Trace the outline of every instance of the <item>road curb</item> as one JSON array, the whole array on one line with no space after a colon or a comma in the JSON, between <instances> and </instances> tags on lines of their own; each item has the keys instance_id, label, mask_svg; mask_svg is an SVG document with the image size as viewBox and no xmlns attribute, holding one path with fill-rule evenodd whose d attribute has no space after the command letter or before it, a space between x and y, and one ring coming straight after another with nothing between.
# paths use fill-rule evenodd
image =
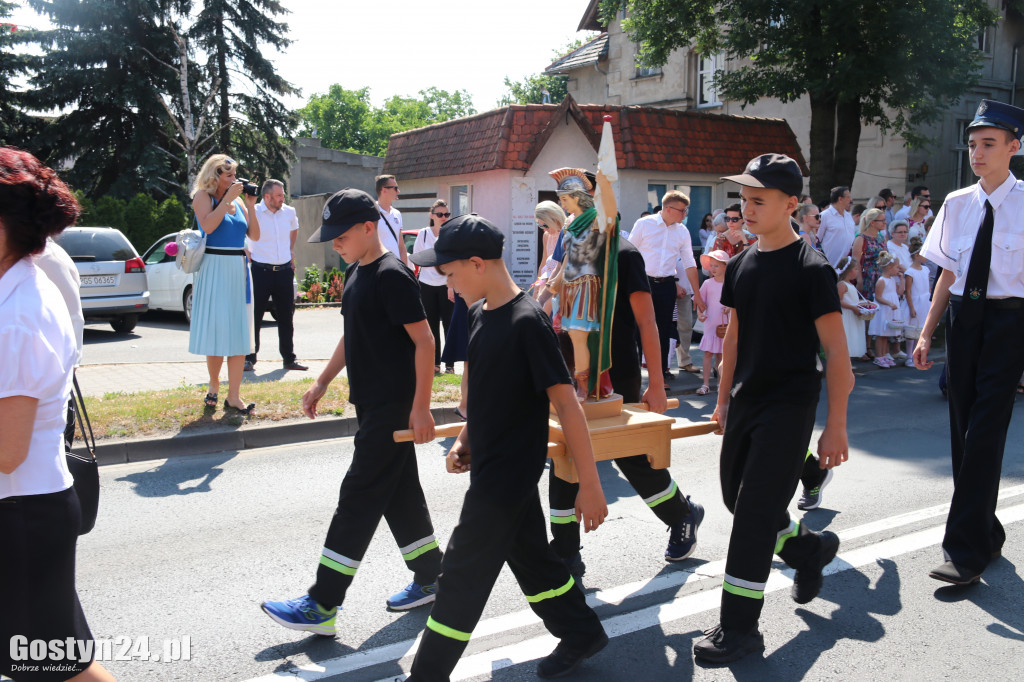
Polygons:
<instances>
[{"instance_id":1,"label":"road curb","mask_svg":"<svg viewBox=\"0 0 1024 682\"><path fill-rule=\"evenodd\" d=\"M242 427L232 431L217 431L192 434L178 434L170 437L126 440L98 444L96 450L97 462L102 465L147 461L181 456L210 454L226 451L235 451L352 436L357 431L357 419L353 417L321 417L316 420L264 426ZM455 406L443 406L430 409L436 424L449 423L461 420L454 412Z\"/></svg>"}]
</instances>

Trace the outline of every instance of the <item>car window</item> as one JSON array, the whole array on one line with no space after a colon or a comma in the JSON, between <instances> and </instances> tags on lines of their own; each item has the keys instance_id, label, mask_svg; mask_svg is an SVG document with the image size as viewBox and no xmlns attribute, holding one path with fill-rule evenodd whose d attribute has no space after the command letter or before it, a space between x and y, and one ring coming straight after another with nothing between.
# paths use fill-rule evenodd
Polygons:
<instances>
[{"instance_id":1,"label":"car window","mask_svg":"<svg viewBox=\"0 0 1024 682\"><path fill-rule=\"evenodd\" d=\"M57 236L55 241L77 262L106 261L125 261L136 257L134 250L131 245L121 233L114 231L105 231L68 230Z\"/></svg>"},{"instance_id":2,"label":"car window","mask_svg":"<svg viewBox=\"0 0 1024 682\"><path fill-rule=\"evenodd\" d=\"M169 237L161 240L153 247L146 257L145 262L148 265L156 264L175 260L165 252L164 247L170 242L174 240L174 237Z\"/></svg>"}]
</instances>

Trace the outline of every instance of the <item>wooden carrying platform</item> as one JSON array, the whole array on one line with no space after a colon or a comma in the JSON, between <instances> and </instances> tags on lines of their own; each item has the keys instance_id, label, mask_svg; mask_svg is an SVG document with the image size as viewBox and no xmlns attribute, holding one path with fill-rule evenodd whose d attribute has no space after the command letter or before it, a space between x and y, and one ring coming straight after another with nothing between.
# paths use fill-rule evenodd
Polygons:
<instances>
[{"instance_id":1,"label":"wooden carrying platform","mask_svg":"<svg viewBox=\"0 0 1024 682\"><path fill-rule=\"evenodd\" d=\"M710 433L718 428L718 422L685 423L668 416L647 411L645 403L623 404L621 396L614 396L597 402L589 401L582 404L586 415L595 461L602 461L637 455L647 455L653 469L665 469L671 464L671 440ZM552 414L549 423L548 456L552 459L555 475L571 484L579 481L571 453L566 446L564 435L556 414ZM435 429L435 437L458 437L465 423L438 425ZM394 437L396 442L410 441L414 438L411 430L395 431ZM679 407L678 399L669 399L668 408Z\"/></svg>"}]
</instances>

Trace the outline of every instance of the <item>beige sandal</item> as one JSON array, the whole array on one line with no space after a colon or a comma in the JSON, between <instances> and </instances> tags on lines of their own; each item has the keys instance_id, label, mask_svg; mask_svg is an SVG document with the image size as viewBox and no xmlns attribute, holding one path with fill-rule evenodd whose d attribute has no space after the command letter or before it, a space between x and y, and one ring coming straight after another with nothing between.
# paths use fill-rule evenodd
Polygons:
<instances>
[{"instance_id":1,"label":"beige sandal","mask_svg":"<svg viewBox=\"0 0 1024 682\"><path fill-rule=\"evenodd\" d=\"M697 389L696 394L699 395L706 395L710 393L710 387L707 385L702 385Z\"/></svg>"}]
</instances>

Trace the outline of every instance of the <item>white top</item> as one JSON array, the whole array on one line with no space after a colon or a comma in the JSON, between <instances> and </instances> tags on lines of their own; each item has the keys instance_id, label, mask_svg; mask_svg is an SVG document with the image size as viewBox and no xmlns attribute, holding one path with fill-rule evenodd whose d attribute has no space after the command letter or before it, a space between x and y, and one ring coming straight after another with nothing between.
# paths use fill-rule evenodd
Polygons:
<instances>
[{"instance_id":1,"label":"white top","mask_svg":"<svg viewBox=\"0 0 1024 682\"><path fill-rule=\"evenodd\" d=\"M951 294L962 296L975 241L985 214L984 202L988 199L994 210L994 224L990 272L987 293L987 298L1024 297L1024 197L1024 182L1018 181L1012 174L988 197L982 189L980 183L950 193L943 204L922 249L922 255L939 266L955 273L956 278L950 289Z\"/></svg>"},{"instance_id":2,"label":"white top","mask_svg":"<svg viewBox=\"0 0 1024 682\"><path fill-rule=\"evenodd\" d=\"M894 241L890 240L886 244L886 250L891 254L896 257L900 264L909 269L912 264L912 258L908 244L897 245Z\"/></svg>"},{"instance_id":3,"label":"white top","mask_svg":"<svg viewBox=\"0 0 1024 682\"><path fill-rule=\"evenodd\" d=\"M385 248L401 259L401 253L399 245L396 240L402 238L401 232L403 228L401 212L393 206L387 212L377 203L378 210L387 216L387 221L382 217L378 222L378 231L381 241Z\"/></svg>"},{"instance_id":4,"label":"white top","mask_svg":"<svg viewBox=\"0 0 1024 682\"><path fill-rule=\"evenodd\" d=\"M917 237L923 240L927 237L927 231L924 225L925 221L921 221L912 223L908 220L908 241L916 236Z\"/></svg>"},{"instance_id":5,"label":"white top","mask_svg":"<svg viewBox=\"0 0 1024 682\"><path fill-rule=\"evenodd\" d=\"M34 263L30 256L17 262L0 279L0 345L6 357L18 359L0 363L0 398L19 396L35 398L39 400L27 457L11 474L0 473L0 499L13 496L45 494L66 490L73 482L64 457L63 433L65 426L67 401L71 391L74 364L77 353L70 315L58 289Z\"/></svg>"},{"instance_id":6,"label":"white top","mask_svg":"<svg viewBox=\"0 0 1024 682\"><path fill-rule=\"evenodd\" d=\"M644 258L646 274L650 277L675 277L677 272L676 265L678 260L682 260L683 269L696 268L696 263L693 255L691 239L688 229L679 222L667 226L661 212L638 219L630 233L630 240Z\"/></svg>"},{"instance_id":7,"label":"white top","mask_svg":"<svg viewBox=\"0 0 1024 682\"><path fill-rule=\"evenodd\" d=\"M446 277L437 272L436 268L432 267L419 267L418 280L430 286L447 286L447 281ZM433 248L437 238L433 233L430 227L424 227L419 232L413 247L413 253L417 253L420 251Z\"/></svg>"},{"instance_id":8,"label":"white top","mask_svg":"<svg viewBox=\"0 0 1024 682\"><path fill-rule=\"evenodd\" d=\"M835 267L840 259L850 253L855 237L856 227L851 214L847 211L840 214L833 205L820 213L820 224L817 234L824 253L829 262Z\"/></svg>"},{"instance_id":9,"label":"white top","mask_svg":"<svg viewBox=\"0 0 1024 682\"><path fill-rule=\"evenodd\" d=\"M676 276L678 280L677 284L682 287L685 292L692 297L693 293L692 286L686 274L686 269L682 259L677 259L676 270L675 276Z\"/></svg>"},{"instance_id":10,"label":"white top","mask_svg":"<svg viewBox=\"0 0 1024 682\"><path fill-rule=\"evenodd\" d=\"M285 204L276 212L271 211L262 200L255 208L260 228L260 239L255 241L247 238L246 241L252 261L272 265L282 265L288 263L292 260L291 246L291 234L299 229L296 211L293 207Z\"/></svg>"},{"instance_id":11,"label":"white top","mask_svg":"<svg viewBox=\"0 0 1024 682\"><path fill-rule=\"evenodd\" d=\"M74 262L64 249L52 239L48 238L43 252L35 257L35 263L57 287L63 298L70 315L75 336L77 351L75 366L81 365L84 330L84 320L80 295L80 275Z\"/></svg>"}]
</instances>

